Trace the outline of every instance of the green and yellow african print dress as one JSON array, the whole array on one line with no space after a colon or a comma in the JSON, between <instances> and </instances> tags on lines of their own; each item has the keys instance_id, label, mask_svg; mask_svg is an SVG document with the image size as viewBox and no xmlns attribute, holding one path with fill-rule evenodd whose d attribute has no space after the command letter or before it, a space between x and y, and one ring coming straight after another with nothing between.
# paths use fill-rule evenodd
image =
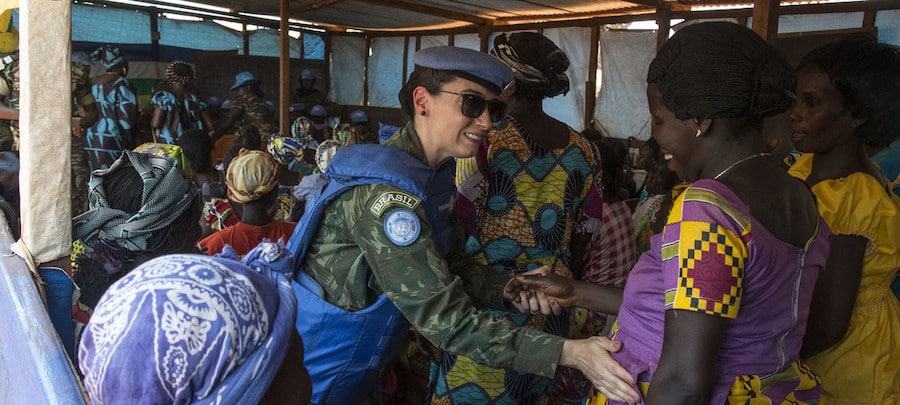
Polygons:
<instances>
[{"instance_id":1,"label":"green and yellow african print dress","mask_svg":"<svg viewBox=\"0 0 900 405\"><path fill-rule=\"evenodd\" d=\"M593 233L599 221L602 201L599 192L599 160L592 144L572 130L567 135L570 141L563 148L545 149L535 144L514 119L509 118L504 127L489 134L476 159L477 169L459 185L457 211L469 235L466 248L479 261L493 267L495 271L509 274L524 272L545 265L551 265L555 273L572 278L569 268L570 244L573 233ZM507 404L533 401L550 393L553 387L552 379L505 369L494 368L451 353L444 353L441 363L433 367L432 380L436 384L435 403ZM568 333L568 314L548 316L496 311L490 311L494 316L563 337Z\"/></svg>"}]
</instances>

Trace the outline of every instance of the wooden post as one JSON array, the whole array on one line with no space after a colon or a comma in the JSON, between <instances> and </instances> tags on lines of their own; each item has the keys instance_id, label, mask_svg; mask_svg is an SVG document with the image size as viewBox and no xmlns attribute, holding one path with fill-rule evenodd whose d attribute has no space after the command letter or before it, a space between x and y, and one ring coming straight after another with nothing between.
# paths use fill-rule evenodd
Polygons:
<instances>
[{"instance_id":1,"label":"wooden post","mask_svg":"<svg viewBox=\"0 0 900 405\"><path fill-rule=\"evenodd\" d=\"M243 51L243 55L245 56L249 56L249 33L247 29L247 25L246 23L242 23L242 29Z\"/></svg>"},{"instance_id":2,"label":"wooden post","mask_svg":"<svg viewBox=\"0 0 900 405\"><path fill-rule=\"evenodd\" d=\"M369 93L368 89L369 81L369 56L370 50L372 46L372 37L367 35L365 38L366 44L364 58L365 56L364 68L365 68L363 88L363 106L369 106Z\"/></svg>"},{"instance_id":3,"label":"wooden post","mask_svg":"<svg viewBox=\"0 0 900 405\"><path fill-rule=\"evenodd\" d=\"M776 40L778 29L778 8L780 4L779 0L755 0L752 15L752 30L768 42Z\"/></svg>"},{"instance_id":4,"label":"wooden post","mask_svg":"<svg viewBox=\"0 0 900 405\"><path fill-rule=\"evenodd\" d=\"M585 104L584 129L590 128L594 117L594 112L596 105L596 88L597 84L596 79L596 72L598 67L599 55L599 26L593 26L591 29L589 61L588 78L585 90Z\"/></svg>"},{"instance_id":5,"label":"wooden post","mask_svg":"<svg viewBox=\"0 0 900 405\"><path fill-rule=\"evenodd\" d=\"M290 0L280 0L280 44L279 73L279 130L281 134L289 134L291 125L289 113L290 99L290 42L291 38L289 34L289 6ZM272 134L260 134L266 136Z\"/></svg>"},{"instance_id":6,"label":"wooden post","mask_svg":"<svg viewBox=\"0 0 900 405\"><path fill-rule=\"evenodd\" d=\"M160 50L159 46L160 36L158 20L158 13L153 13L149 13L150 18L151 40L151 55L152 61L156 62L160 62Z\"/></svg>"},{"instance_id":7,"label":"wooden post","mask_svg":"<svg viewBox=\"0 0 900 405\"><path fill-rule=\"evenodd\" d=\"M659 7L656 11L658 29L657 36L657 51L661 48L668 39L669 32L671 28L671 8Z\"/></svg>"}]
</instances>

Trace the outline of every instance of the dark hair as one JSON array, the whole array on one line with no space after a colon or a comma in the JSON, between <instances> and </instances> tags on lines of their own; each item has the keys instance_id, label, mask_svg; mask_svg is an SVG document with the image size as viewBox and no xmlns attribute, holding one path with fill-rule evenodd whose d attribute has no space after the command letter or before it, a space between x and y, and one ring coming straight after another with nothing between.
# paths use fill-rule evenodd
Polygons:
<instances>
[{"instance_id":1,"label":"dark hair","mask_svg":"<svg viewBox=\"0 0 900 405\"><path fill-rule=\"evenodd\" d=\"M443 84L453 80L457 77L446 71L438 70L417 66L407 81L398 93L398 97L400 102L402 111L408 115L414 120L415 110L412 99L414 89L419 86L424 87L430 94L435 95L439 93Z\"/></svg>"},{"instance_id":2,"label":"dark hair","mask_svg":"<svg viewBox=\"0 0 900 405\"><path fill-rule=\"evenodd\" d=\"M237 127L234 142L230 148L224 155L222 160L224 171L227 172L227 169L231 162L239 153L241 149L262 150L262 145L258 129L250 124L242 124Z\"/></svg>"},{"instance_id":3,"label":"dark hair","mask_svg":"<svg viewBox=\"0 0 900 405\"><path fill-rule=\"evenodd\" d=\"M827 75L843 97L854 118L866 120L855 129L855 135L859 136L866 145L876 147L888 145L900 135L900 48L888 44L878 43L874 35L863 33L853 34L842 40L819 47L807 54L800 63L799 68L813 67Z\"/></svg>"},{"instance_id":4,"label":"dark hair","mask_svg":"<svg viewBox=\"0 0 900 405\"><path fill-rule=\"evenodd\" d=\"M604 184L603 197L605 201L615 202L619 200L619 190L622 189L625 181L624 176L624 167L627 156L627 151L625 147L621 142L609 138L605 138L597 142L600 157L602 164L602 183Z\"/></svg>"},{"instance_id":5,"label":"dark hair","mask_svg":"<svg viewBox=\"0 0 900 405\"><path fill-rule=\"evenodd\" d=\"M179 139L178 143L181 148L193 171L198 172L204 172L210 168L210 154L213 148L213 144L208 135L201 130L193 129L184 132Z\"/></svg>"},{"instance_id":6,"label":"dark hair","mask_svg":"<svg viewBox=\"0 0 900 405\"><path fill-rule=\"evenodd\" d=\"M192 206L183 213L167 227L158 231L147 239L147 250L130 250L122 247L115 242L101 237L92 251L86 252L77 259L78 271L73 274L73 281L82 288L80 301L93 308L102 295L113 283L127 274L140 264L155 257L173 253L178 253L185 244L185 237L192 234L189 229L196 227L203 206L199 194L191 201ZM130 162L105 175L104 182L109 208L116 209L132 214L138 213L142 206L142 193L134 191L143 189L143 180Z\"/></svg>"},{"instance_id":7,"label":"dark hair","mask_svg":"<svg viewBox=\"0 0 900 405\"><path fill-rule=\"evenodd\" d=\"M764 118L784 112L790 107L796 87L796 77L794 69L772 46L746 27L728 22L706 22L690 25L680 30L664 44L648 68L647 83L655 86L660 91L664 104L680 120L695 118L741 118L745 117Z\"/></svg>"}]
</instances>

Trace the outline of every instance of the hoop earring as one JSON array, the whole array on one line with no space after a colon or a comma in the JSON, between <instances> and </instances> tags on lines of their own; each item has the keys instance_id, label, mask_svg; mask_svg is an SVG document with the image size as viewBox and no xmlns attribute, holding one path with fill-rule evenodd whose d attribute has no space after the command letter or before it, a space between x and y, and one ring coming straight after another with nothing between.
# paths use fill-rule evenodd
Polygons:
<instances>
[{"instance_id":1,"label":"hoop earring","mask_svg":"<svg viewBox=\"0 0 900 405\"><path fill-rule=\"evenodd\" d=\"M702 134L702 130L698 128L698 129L695 135L696 138L700 138Z\"/></svg>"}]
</instances>

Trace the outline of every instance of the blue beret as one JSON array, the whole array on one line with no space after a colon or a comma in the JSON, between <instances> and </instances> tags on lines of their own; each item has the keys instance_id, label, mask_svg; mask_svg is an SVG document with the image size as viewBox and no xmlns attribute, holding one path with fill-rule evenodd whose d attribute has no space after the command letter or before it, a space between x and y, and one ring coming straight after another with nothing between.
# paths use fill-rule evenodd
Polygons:
<instances>
[{"instance_id":1,"label":"blue beret","mask_svg":"<svg viewBox=\"0 0 900 405\"><path fill-rule=\"evenodd\" d=\"M313 117L325 117L326 115L326 110L324 106L320 105L317 104L312 107L309 112L309 115Z\"/></svg>"},{"instance_id":2,"label":"blue beret","mask_svg":"<svg viewBox=\"0 0 900 405\"><path fill-rule=\"evenodd\" d=\"M453 74L467 80L475 82L485 87L499 95L507 84L514 80L514 74L508 66L498 59L488 54L470 49L447 46L440 46L420 50L413 55L413 63L418 66L438 70L449 71Z\"/></svg>"},{"instance_id":3,"label":"blue beret","mask_svg":"<svg viewBox=\"0 0 900 405\"><path fill-rule=\"evenodd\" d=\"M366 123L368 120L367 115L364 111L360 110L356 110L352 112L351 112L349 117L351 122L356 123Z\"/></svg>"}]
</instances>

